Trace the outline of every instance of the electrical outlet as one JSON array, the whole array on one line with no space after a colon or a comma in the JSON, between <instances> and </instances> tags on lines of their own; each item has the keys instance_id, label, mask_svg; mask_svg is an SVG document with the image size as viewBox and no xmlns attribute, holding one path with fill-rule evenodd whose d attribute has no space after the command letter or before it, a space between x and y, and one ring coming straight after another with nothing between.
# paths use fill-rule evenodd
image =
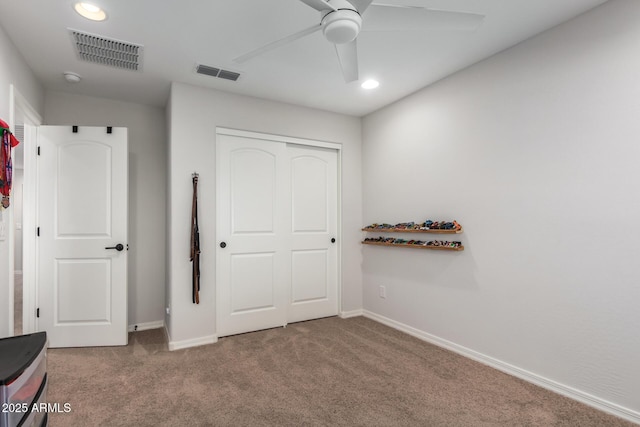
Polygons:
<instances>
[{"instance_id":1,"label":"electrical outlet","mask_svg":"<svg viewBox=\"0 0 640 427\"><path fill-rule=\"evenodd\" d=\"M171 311L169 305L168 307L167 305L166 310L166 314L168 315L172 314L170 313Z\"/></svg>"},{"instance_id":2,"label":"electrical outlet","mask_svg":"<svg viewBox=\"0 0 640 427\"><path fill-rule=\"evenodd\" d=\"M379 294L380 298L386 298L386 290L385 286L379 286Z\"/></svg>"}]
</instances>

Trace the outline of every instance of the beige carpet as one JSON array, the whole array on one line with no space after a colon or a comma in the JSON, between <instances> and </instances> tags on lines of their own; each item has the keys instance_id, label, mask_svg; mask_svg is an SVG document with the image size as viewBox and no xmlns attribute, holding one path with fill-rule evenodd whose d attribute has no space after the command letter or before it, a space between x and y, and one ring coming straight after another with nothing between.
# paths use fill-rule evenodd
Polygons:
<instances>
[{"instance_id":1,"label":"beige carpet","mask_svg":"<svg viewBox=\"0 0 640 427\"><path fill-rule=\"evenodd\" d=\"M52 349L48 352L50 381L48 401L71 405L71 413L50 414L50 426L405 426L628 426L632 424L555 394L367 319L359 317L350 319L329 318L295 324L282 328L223 338L216 344L168 353L162 329L131 333L128 346L112 348Z\"/></svg>"}]
</instances>

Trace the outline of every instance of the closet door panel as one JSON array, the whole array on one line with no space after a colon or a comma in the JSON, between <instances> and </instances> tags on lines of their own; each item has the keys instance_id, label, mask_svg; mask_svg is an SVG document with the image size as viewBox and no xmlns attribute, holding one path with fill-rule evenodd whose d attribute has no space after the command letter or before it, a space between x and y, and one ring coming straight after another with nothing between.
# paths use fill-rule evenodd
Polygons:
<instances>
[{"instance_id":1,"label":"closet door panel","mask_svg":"<svg viewBox=\"0 0 640 427\"><path fill-rule=\"evenodd\" d=\"M337 150L289 145L288 152L291 174L292 221L291 226L291 261L292 275L288 321L293 322L338 315L338 290L337 193Z\"/></svg>"},{"instance_id":2,"label":"closet door panel","mask_svg":"<svg viewBox=\"0 0 640 427\"><path fill-rule=\"evenodd\" d=\"M287 296L290 279L290 266L289 249L287 244L290 219L288 204L288 179L285 144L226 135L218 135L216 156L217 170L217 219L216 312L218 336L224 336L286 325Z\"/></svg>"}]
</instances>

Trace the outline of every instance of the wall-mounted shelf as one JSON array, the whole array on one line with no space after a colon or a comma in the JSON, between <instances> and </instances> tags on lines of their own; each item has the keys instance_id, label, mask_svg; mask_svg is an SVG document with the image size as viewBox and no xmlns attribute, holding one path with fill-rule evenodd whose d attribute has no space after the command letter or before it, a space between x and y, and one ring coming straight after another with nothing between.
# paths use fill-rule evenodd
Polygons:
<instances>
[{"instance_id":1,"label":"wall-mounted shelf","mask_svg":"<svg viewBox=\"0 0 640 427\"><path fill-rule=\"evenodd\" d=\"M454 247L446 246L424 245L417 244L399 243L374 242L369 241L362 241L361 244L371 245L384 246L403 247L421 249L441 250L452 251L463 251L465 247L461 245Z\"/></svg>"},{"instance_id":2,"label":"wall-mounted shelf","mask_svg":"<svg viewBox=\"0 0 640 427\"><path fill-rule=\"evenodd\" d=\"M422 233L445 234L459 234L463 232L462 227L458 230L452 229L413 229L391 228L370 228L366 227L361 229L363 231L369 232L392 233L396 233L400 232L405 233Z\"/></svg>"},{"instance_id":3,"label":"wall-mounted shelf","mask_svg":"<svg viewBox=\"0 0 640 427\"><path fill-rule=\"evenodd\" d=\"M366 232L393 233L453 234L459 234L463 232L462 226L455 221L448 222L442 221L435 222L428 220L423 223L408 222L395 224L382 223L382 224L375 223L360 229ZM403 247L422 249L426 249L456 251L464 251L464 246L458 241L441 241L435 240L427 242L420 240L408 240L381 236L377 238L366 238L361 244L382 246Z\"/></svg>"}]
</instances>

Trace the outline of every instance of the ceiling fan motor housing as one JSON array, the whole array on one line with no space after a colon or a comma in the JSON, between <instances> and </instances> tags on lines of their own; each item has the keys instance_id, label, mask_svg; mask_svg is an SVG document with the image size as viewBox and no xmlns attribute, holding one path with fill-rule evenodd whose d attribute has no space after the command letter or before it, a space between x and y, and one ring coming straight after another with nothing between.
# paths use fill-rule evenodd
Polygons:
<instances>
[{"instance_id":1,"label":"ceiling fan motor housing","mask_svg":"<svg viewBox=\"0 0 640 427\"><path fill-rule=\"evenodd\" d=\"M345 2L348 6L345 8L341 8L336 11L330 11L324 15L321 22L324 36L331 42L335 44L342 44L351 42L357 37L360 31L362 23L362 19L360 15L349 3Z\"/></svg>"}]
</instances>

